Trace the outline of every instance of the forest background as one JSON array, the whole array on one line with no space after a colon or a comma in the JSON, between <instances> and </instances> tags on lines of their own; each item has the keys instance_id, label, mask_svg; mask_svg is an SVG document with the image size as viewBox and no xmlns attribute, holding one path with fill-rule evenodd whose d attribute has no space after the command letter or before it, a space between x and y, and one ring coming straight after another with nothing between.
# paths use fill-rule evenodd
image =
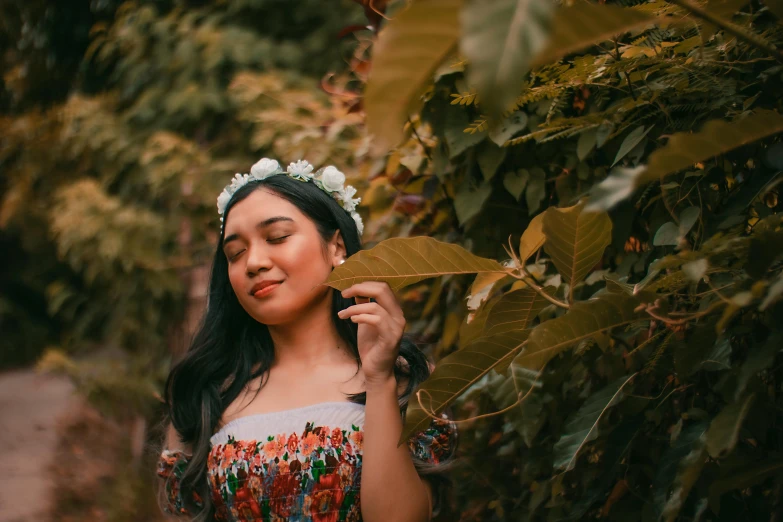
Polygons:
<instances>
[{"instance_id":1,"label":"forest background","mask_svg":"<svg viewBox=\"0 0 783 522\"><path fill-rule=\"evenodd\" d=\"M329 281L338 288L360 279L385 279L400 293L411 333L438 366L407 411L406 434L449 405L463 421L453 500L440 520L779 520L783 509L783 431L780 405L783 241L778 183L783 166L781 87L783 83L783 5L779 0L619 1L451 0L318 2L169 0L49 2L16 0L1 7L0 178L0 366L30 366L67 374L92 408L63 429L55 474L55 520L156 520L160 517L153 493L161 384L172 361L180 355L204 305L205 279L217 231L216 195L233 172L244 172L261 156L339 165L362 197L366 244L375 260L361 268L349 259Z\"/></svg>"}]
</instances>

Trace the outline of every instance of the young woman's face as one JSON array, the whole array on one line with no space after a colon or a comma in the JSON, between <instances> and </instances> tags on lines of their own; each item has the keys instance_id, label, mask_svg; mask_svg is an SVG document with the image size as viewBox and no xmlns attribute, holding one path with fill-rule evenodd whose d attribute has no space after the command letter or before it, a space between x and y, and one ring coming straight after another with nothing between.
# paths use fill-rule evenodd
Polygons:
<instances>
[{"instance_id":1,"label":"young woman's face","mask_svg":"<svg viewBox=\"0 0 783 522\"><path fill-rule=\"evenodd\" d=\"M255 191L233 206L225 219L225 235L223 251L227 258L230 283L242 307L256 320L267 325L282 324L294 319L304 310L329 294L330 288L319 285L327 279L331 271L345 256L341 241L336 238L325 247L314 223L294 205L275 193L265 189Z\"/></svg>"}]
</instances>

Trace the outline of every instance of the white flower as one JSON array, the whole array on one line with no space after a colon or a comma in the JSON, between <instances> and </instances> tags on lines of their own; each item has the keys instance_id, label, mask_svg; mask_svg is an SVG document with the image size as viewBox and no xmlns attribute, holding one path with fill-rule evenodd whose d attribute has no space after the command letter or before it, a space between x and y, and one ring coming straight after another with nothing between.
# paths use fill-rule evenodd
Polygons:
<instances>
[{"instance_id":1,"label":"white flower","mask_svg":"<svg viewBox=\"0 0 783 522\"><path fill-rule=\"evenodd\" d=\"M328 166L323 171L321 175L321 182L325 190L332 192L338 191L343 189L343 185L345 181L345 175L334 166Z\"/></svg>"},{"instance_id":2,"label":"white flower","mask_svg":"<svg viewBox=\"0 0 783 522\"><path fill-rule=\"evenodd\" d=\"M351 215L355 222L360 236L363 234L364 225L360 215L356 212L352 212Z\"/></svg>"},{"instance_id":3,"label":"white flower","mask_svg":"<svg viewBox=\"0 0 783 522\"><path fill-rule=\"evenodd\" d=\"M287 169L287 173L293 177L298 179L307 180L311 179L312 177L313 166L304 160L298 160L300 161L290 163Z\"/></svg>"},{"instance_id":4,"label":"white flower","mask_svg":"<svg viewBox=\"0 0 783 522\"><path fill-rule=\"evenodd\" d=\"M226 188L232 196L237 190L249 182L249 174L241 174L237 173L231 181L230 185Z\"/></svg>"},{"instance_id":5,"label":"white flower","mask_svg":"<svg viewBox=\"0 0 783 522\"><path fill-rule=\"evenodd\" d=\"M267 158L262 158L251 167L251 175L260 180L264 179L275 173L280 168L278 161Z\"/></svg>"},{"instance_id":6,"label":"white flower","mask_svg":"<svg viewBox=\"0 0 783 522\"><path fill-rule=\"evenodd\" d=\"M231 194L225 188L218 197L217 200L217 204L218 210L221 215L225 212L226 207L231 198Z\"/></svg>"},{"instance_id":7,"label":"white flower","mask_svg":"<svg viewBox=\"0 0 783 522\"><path fill-rule=\"evenodd\" d=\"M340 199L343 207L346 211L351 212L355 209L357 204L360 202L361 198L352 199L352 196L356 194L356 190L353 186L349 185L345 187L345 189L339 192Z\"/></svg>"}]
</instances>

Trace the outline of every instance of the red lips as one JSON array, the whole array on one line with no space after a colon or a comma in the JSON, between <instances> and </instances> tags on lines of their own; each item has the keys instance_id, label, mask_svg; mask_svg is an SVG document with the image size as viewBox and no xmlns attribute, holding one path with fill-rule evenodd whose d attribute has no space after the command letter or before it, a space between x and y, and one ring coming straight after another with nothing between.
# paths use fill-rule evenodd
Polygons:
<instances>
[{"instance_id":1,"label":"red lips","mask_svg":"<svg viewBox=\"0 0 783 522\"><path fill-rule=\"evenodd\" d=\"M265 280L257 283L251 287L249 294L254 295L258 291L268 286L276 284L283 282L279 280Z\"/></svg>"}]
</instances>

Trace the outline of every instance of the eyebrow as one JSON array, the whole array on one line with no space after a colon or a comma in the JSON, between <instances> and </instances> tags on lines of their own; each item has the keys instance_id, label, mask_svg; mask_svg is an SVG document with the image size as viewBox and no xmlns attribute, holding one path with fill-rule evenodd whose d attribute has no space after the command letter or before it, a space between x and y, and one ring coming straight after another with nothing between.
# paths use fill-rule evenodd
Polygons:
<instances>
[{"instance_id":1,"label":"eyebrow","mask_svg":"<svg viewBox=\"0 0 783 522\"><path fill-rule=\"evenodd\" d=\"M259 222L256 226L256 228L264 228L270 226L275 223L280 222L286 221L291 222L295 222L292 218L284 216L276 216ZM229 242L239 239L239 234L234 233L226 237L223 241L223 247Z\"/></svg>"}]
</instances>

